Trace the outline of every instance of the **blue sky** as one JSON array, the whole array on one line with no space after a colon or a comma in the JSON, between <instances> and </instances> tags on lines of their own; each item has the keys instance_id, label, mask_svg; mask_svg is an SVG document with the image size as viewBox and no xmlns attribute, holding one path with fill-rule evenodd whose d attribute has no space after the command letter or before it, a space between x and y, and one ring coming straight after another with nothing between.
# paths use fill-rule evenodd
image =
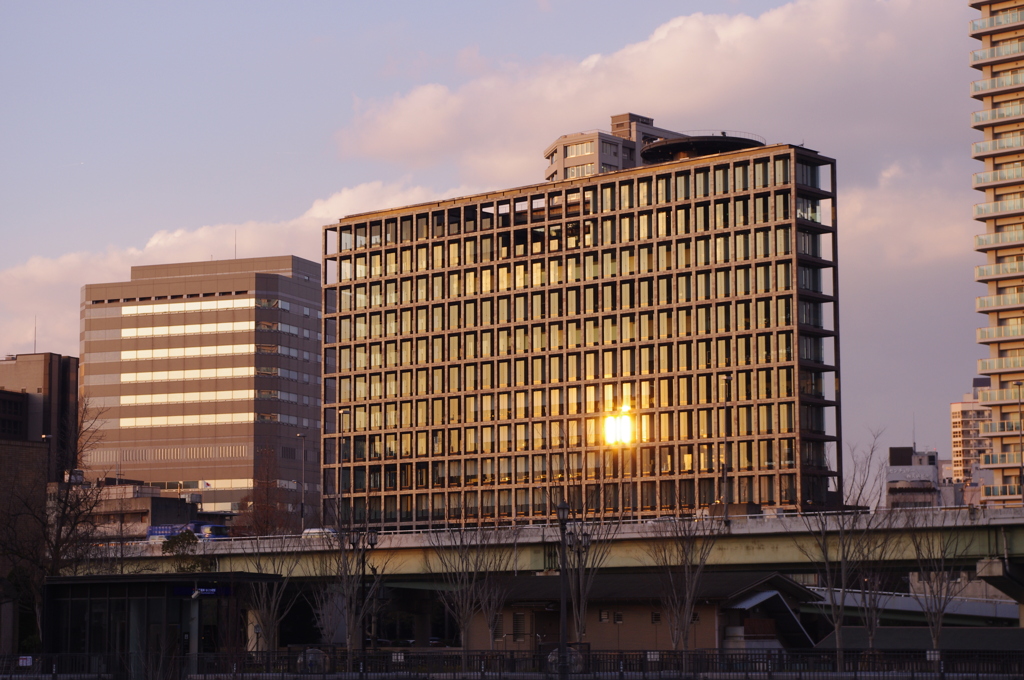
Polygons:
<instances>
[{"instance_id":1,"label":"blue sky","mask_svg":"<svg viewBox=\"0 0 1024 680\"><path fill-rule=\"evenodd\" d=\"M774 142L802 143L838 159L845 422L848 442L866 441L868 429L886 428L885 446L908 443L915 421L918 441L949 455L948 404L968 388L980 350L974 343L973 297L983 292L972 280L971 235L984 229L970 220L970 173L979 170L969 158L968 113L978 107L966 94L974 73L967 67L969 6L931 0L655 1L633 4L550 0L543 2L240 3L0 3L0 260L0 354L32 351L32 318L38 315L39 349L78 354L78 289L86 283L127 278L132 264L230 257L237 232L240 257L287 251L317 259L319 226L351 212L542 180L544 146L563 132L607 126L610 114L632 111L653 116L656 123L677 130L719 128L752 131Z\"/></svg>"}]
</instances>

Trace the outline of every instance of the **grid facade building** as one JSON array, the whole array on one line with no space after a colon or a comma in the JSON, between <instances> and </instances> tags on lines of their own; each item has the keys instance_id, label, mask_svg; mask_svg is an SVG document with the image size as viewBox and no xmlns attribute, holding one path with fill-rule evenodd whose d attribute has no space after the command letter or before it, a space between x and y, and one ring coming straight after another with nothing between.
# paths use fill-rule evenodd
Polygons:
<instances>
[{"instance_id":1,"label":"grid facade building","mask_svg":"<svg viewBox=\"0 0 1024 680\"><path fill-rule=\"evenodd\" d=\"M971 84L971 94L984 108L972 114L972 127L985 135L983 140L972 144L972 157L984 163L984 170L973 175L972 186L985 194L984 202L974 206L974 218L984 223L986 232L975 237L975 249L984 254L986 263L975 268L975 279L987 286L986 294L976 299L976 310L987 317L986 327L977 329L977 341L989 348L989 358L980 360L978 373L991 377L991 388L978 393L980 405L991 409L991 422L982 424L981 433L992 438L991 452L981 455L981 469L992 471L993 481L981 488L983 503L998 505L1021 505L1020 383L1024 380L1024 74L1024 0L970 0L969 5L981 11L981 17L970 22L969 33L982 44L970 55L970 65L980 71L981 78Z\"/></svg>"},{"instance_id":2,"label":"grid facade building","mask_svg":"<svg viewBox=\"0 0 1024 680\"><path fill-rule=\"evenodd\" d=\"M87 285L82 290L82 388L98 417L103 439L85 460L89 472L137 480L164 489L168 495L202 492L204 510L234 511L253 488L254 481L269 481L297 493L305 476L308 492L316 494L319 473L320 323L320 269L316 263L289 256L133 267L130 281ZM306 448L305 475L300 452ZM296 434L306 437L305 447Z\"/></svg>"},{"instance_id":3,"label":"grid facade building","mask_svg":"<svg viewBox=\"0 0 1024 680\"><path fill-rule=\"evenodd\" d=\"M325 512L388 528L409 528L451 523L549 522L562 498L578 512L614 512L637 518L679 514L731 500L780 509L823 506L834 499L829 480L842 477L829 452L838 439L838 338L834 161L802 147L750 143L745 150L695 157L606 174L346 217L324 228L325 351L323 473ZM604 445L600 419L630 406L637 440L624 448Z\"/></svg>"}]
</instances>

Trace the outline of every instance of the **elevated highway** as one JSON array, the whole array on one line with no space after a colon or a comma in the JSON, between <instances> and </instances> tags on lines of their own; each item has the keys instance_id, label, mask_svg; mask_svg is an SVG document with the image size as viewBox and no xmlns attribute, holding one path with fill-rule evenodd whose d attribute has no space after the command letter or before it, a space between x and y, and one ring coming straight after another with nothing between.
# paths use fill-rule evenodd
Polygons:
<instances>
[{"instance_id":1,"label":"elevated highway","mask_svg":"<svg viewBox=\"0 0 1024 680\"><path fill-rule=\"evenodd\" d=\"M1017 579L1018 564L1024 572L1024 508L964 508L944 509L930 508L859 514L854 520L848 512L821 515L735 516L718 533L707 565L710 570L773 570L789 573L814 572L819 568L820 552L815 536L825 530L835 552L840 531L851 526L868 527L869 536L892 541L883 561L895 567L916 568L914 536L944 548L946 564L974 570L1005 590ZM340 541L333 535L221 539L199 543L199 554L209 558L216 571L286 570L304 577L322 576L329 568L329 556ZM368 565L385 565L388 575L429 575L429 558L445 531L430 532L382 533L376 546L367 556ZM518 572L542 572L557 569L558 526L522 524L498 527L505 545L513 545L512 568ZM622 524L614 530L604 570L643 570L657 567L649 546L664 539L663 520ZM131 560L147 571L173 571L172 559L162 553L160 543L137 543ZM1020 599L1024 601L1024 577L1020 578ZM257 567L256 555L265 556Z\"/></svg>"}]
</instances>

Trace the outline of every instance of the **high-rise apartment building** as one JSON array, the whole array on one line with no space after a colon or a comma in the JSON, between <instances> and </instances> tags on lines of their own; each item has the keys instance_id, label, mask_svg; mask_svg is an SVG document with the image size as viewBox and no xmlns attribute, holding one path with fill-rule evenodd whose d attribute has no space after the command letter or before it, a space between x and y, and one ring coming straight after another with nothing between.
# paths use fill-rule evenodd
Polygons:
<instances>
[{"instance_id":1,"label":"high-rise apartment building","mask_svg":"<svg viewBox=\"0 0 1024 680\"><path fill-rule=\"evenodd\" d=\"M987 286L986 295L977 298L976 310L987 315L987 326L978 330L978 341L989 346L989 358L980 361L979 373L991 377L991 389L979 392L980 403L991 409L991 422L982 425L982 433L992 438L992 452L983 458L981 468L991 470L995 481L981 490L984 503L1021 505L1020 391L1024 380L1024 164L1024 38L1024 0L971 0L968 4L981 11L981 18L970 21L969 34L981 42L981 48L970 53L970 64L981 72L981 78L970 85L972 95L984 107L972 115L972 126L983 133L985 139L972 145L972 156L984 163L984 170L973 175L973 187L985 194L985 200L974 207L974 217L985 224L985 233L975 237L975 248L986 256L986 264L976 267L976 279Z\"/></svg>"},{"instance_id":2,"label":"high-rise apartment building","mask_svg":"<svg viewBox=\"0 0 1024 680\"><path fill-rule=\"evenodd\" d=\"M320 273L317 264L289 256L132 267L130 281L87 285L82 290L82 391L101 423L102 441L86 458L90 472L138 480L164 489L167 494L202 493L204 510L238 510L240 501L252 491L255 479L297 492L304 480L313 499L318 499L320 410Z\"/></svg>"},{"instance_id":3,"label":"high-rise apartment building","mask_svg":"<svg viewBox=\"0 0 1024 680\"><path fill-rule=\"evenodd\" d=\"M970 483L972 479L972 469L984 462L989 463L992 450L992 440L980 433L991 421L991 410L979 403L979 392L990 387L990 378L974 378L972 391L964 394L961 402L955 402L950 405L952 452L952 477L954 482Z\"/></svg>"},{"instance_id":4,"label":"high-rise apartment building","mask_svg":"<svg viewBox=\"0 0 1024 680\"><path fill-rule=\"evenodd\" d=\"M828 453L838 446L838 364L834 161L804 147L717 136L658 140L636 151L665 162L627 170L345 217L324 228L325 325L324 468L325 510L387 528L424 527L447 523L548 522L563 498L578 512L605 510L639 518L683 513L729 500L777 508L822 507L834 500L829 481L842 475ZM601 419L629 406L636 442L620 447L605 443Z\"/></svg>"}]
</instances>

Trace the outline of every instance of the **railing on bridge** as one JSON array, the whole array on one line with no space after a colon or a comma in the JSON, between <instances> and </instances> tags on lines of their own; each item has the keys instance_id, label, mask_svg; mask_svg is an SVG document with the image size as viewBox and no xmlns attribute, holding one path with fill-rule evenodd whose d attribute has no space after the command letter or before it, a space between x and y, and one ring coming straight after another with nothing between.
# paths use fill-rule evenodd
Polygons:
<instances>
[{"instance_id":1,"label":"railing on bridge","mask_svg":"<svg viewBox=\"0 0 1024 680\"><path fill-rule=\"evenodd\" d=\"M343 650L327 646L277 653L200 654L195 657L156 655L53 655L0 657L0 676L25 680L32 678L56 680L294 680L301 676L315 676L321 680L378 680L389 679L474 680L553 680L558 677L557 651L537 652L463 651L455 649L407 649L348 654ZM845 651L841 669L834 651L757 650L753 651L701 650L689 651L570 652L569 675L573 680L660 680L665 678L692 679L718 677L755 679L792 677L804 680L891 678L969 678L994 680L1024 677L1024 652L910 651Z\"/></svg>"}]
</instances>

